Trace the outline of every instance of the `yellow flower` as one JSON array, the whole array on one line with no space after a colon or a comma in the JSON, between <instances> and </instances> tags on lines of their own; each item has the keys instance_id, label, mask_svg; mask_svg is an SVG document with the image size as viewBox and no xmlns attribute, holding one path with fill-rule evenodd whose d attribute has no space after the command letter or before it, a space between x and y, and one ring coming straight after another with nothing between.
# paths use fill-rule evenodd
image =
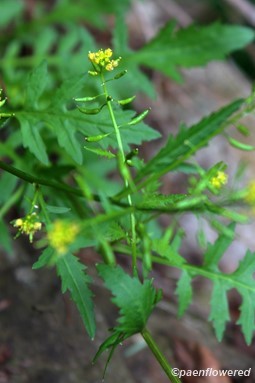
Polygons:
<instances>
[{"instance_id":1,"label":"yellow flower","mask_svg":"<svg viewBox=\"0 0 255 383\"><path fill-rule=\"evenodd\" d=\"M33 242L33 237L36 231L37 231L41 230L42 226L42 222L38 221L38 217L36 213L34 212L30 214L29 214L23 218L19 218L15 220L12 222L14 227L17 227L19 231L18 234L25 234L29 236L30 243L31 242Z\"/></svg>"},{"instance_id":2,"label":"yellow flower","mask_svg":"<svg viewBox=\"0 0 255 383\"><path fill-rule=\"evenodd\" d=\"M210 179L210 184L217 189L219 189L228 182L228 177L226 173L222 171L218 171L215 176Z\"/></svg>"},{"instance_id":3,"label":"yellow flower","mask_svg":"<svg viewBox=\"0 0 255 383\"><path fill-rule=\"evenodd\" d=\"M108 48L105 50L100 49L99 51L95 52L90 52L88 53L88 57L91 62L96 68L99 72L103 69L108 70L106 71L111 71L118 66L121 57L115 60L110 60L113 54L112 49Z\"/></svg>"},{"instance_id":4,"label":"yellow flower","mask_svg":"<svg viewBox=\"0 0 255 383\"><path fill-rule=\"evenodd\" d=\"M248 186L247 188L247 192L244 198L247 203L251 205L254 205L255 207L255 181L251 181Z\"/></svg>"},{"instance_id":5,"label":"yellow flower","mask_svg":"<svg viewBox=\"0 0 255 383\"><path fill-rule=\"evenodd\" d=\"M77 235L80 230L78 225L76 223L72 223L68 221L58 220L56 220L53 224L47 236L48 237L49 245L55 249L58 254L65 254L68 249L69 245L71 245L74 241Z\"/></svg>"}]
</instances>

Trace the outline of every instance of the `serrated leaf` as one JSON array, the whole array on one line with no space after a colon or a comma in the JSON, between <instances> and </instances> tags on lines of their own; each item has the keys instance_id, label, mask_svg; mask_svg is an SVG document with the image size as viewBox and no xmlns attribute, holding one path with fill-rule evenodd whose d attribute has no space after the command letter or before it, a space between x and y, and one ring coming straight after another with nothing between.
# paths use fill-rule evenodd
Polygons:
<instances>
[{"instance_id":1,"label":"serrated leaf","mask_svg":"<svg viewBox=\"0 0 255 383\"><path fill-rule=\"evenodd\" d=\"M48 166L49 162L44 142L41 136L44 128L50 127L57 137L60 146L64 148L69 155L80 165L82 162L82 154L80 141L76 135L76 119L67 111L66 106L67 102L82 88L83 76L80 75L67 80L62 85L52 98L49 106L43 109L37 110L36 101L43 89L43 85L36 87L33 84L39 75L42 76L39 83L44 84L47 80L47 74L41 65L40 70L36 68L32 73L29 81L27 85L27 95L29 101L25 101L25 110L16 113L15 116L20 122L24 147L28 147L30 151L44 164ZM33 103L32 94L35 98Z\"/></svg>"},{"instance_id":2,"label":"serrated leaf","mask_svg":"<svg viewBox=\"0 0 255 383\"><path fill-rule=\"evenodd\" d=\"M128 31L127 26L124 19L123 14L118 14L118 18L117 16L115 26L113 33L113 39L112 43L116 57L120 56L124 59L120 61L119 70L127 70L128 74L120 81L116 81L114 85L117 91L117 95L125 98L128 96L122 91L128 89L131 95L141 91L147 94L150 98L155 98L156 96L153 84L143 72L136 64L129 61L128 57L135 52L128 47Z\"/></svg>"},{"instance_id":3,"label":"serrated leaf","mask_svg":"<svg viewBox=\"0 0 255 383\"><path fill-rule=\"evenodd\" d=\"M156 36L137 52L129 57L129 60L158 70L178 81L181 77L175 68L180 67L192 67L204 65L212 60L223 59L227 54L243 47L251 42L254 38L254 33L252 29L240 26L223 25L219 23L215 23L208 26L201 26L193 25L184 29L176 30L174 22L170 21L159 32Z\"/></svg>"},{"instance_id":4,"label":"serrated leaf","mask_svg":"<svg viewBox=\"0 0 255 383\"><path fill-rule=\"evenodd\" d=\"M250 345L254 334L255 327L254 323L255 309L255 294L249 291L245 290L240 290L238 291L242 294L242 298L243 300L240 309L241 314L237 322L241 327L247 344Z\"/></svg>"},{"instance_id":5,"label":"serrated leaf","mask_svg":"<svg viewBox=\"0 0 255 383\"><path fill-rule=\"evenodd\" d=\"M103 279L108 289L110 289L114 297L112 300L120 309L120 316L118 320L118 325L114 330L119 332L127 334L130 336L141 331L145 326L150 315L160 297L153 286L151 280L147 280L142 284L139 279L135 277L131 277L127 274L119 266L113 267L101 264L96 267L100 275Z\"/></svg>"},{"instance_id":6,"label":"serrated leaf","mask_svg":"<svg viewBox=\"0 0 255 383\"><path fill-rule=\"evenodd\" d=\"M33 264L32 269L38 269L46 266L50 266L52 264L52 260L54 256L54 252L55 253L53 249L49 247L47 247L42 253L37 261Z\"/></svg>"},{"instance_id":7,"label":"serrated leaf","mask_svg":"<svg viewBox=\"0 0 255 383\"><path fill-rule=\"evenodd\" d=\"M178 253L174 247L163 239L153 239L151 242L151 250L155 252L161 256L162 257L168 259L172 266L181 266L185 261Z\"/></svg>"},{"instance_id":8,"label":"serrated leaf","mask_svg":"<svg viewBox=\"0 0 255 383\"><path fill-rule=\"evenodd\" d=\"M179 164L183 162L202 147L207 145L210 140L224 128L223 123L242 106L243 100L237 100L214 113L204 118L199 122L188 129L183 126L176 137L170 136L166 144L145 166L138 175L136 180L140 180L144 175L152 174L149 179L155 179L171 170L175 169Z\"/></svg>"},{"instance_id":9,"label":"serrated leaf","mask_svg":"<svg viewBox=\"0 0 255 383\"><path fill-rule=\"evenodd\" d=\"M229 285L222 281L215 280L211 300L211 310L209 320L212 321L216 332L217 339L221 342L225 328L226 322L230 319L228 306L228 302L226 294L228 289L229 289Z\"/></svg>"},{"instance_id":10,"label":"serrated leaf","mask_svg":"<svg viewBox=\"0 0 255 383\"><path fill-rule=\"evenodd\" d=\"M47 64L46 60L43 60L40 65L33 70L29 75L27 81L26 86L25 107L29 109L30 108L37 108L37 102L43 91L46 85L46 81L45 80L47 76Z\"/></svg>"},{"instance_id":11,"label":"serrated leaf","mask_svg":"<svg viewBox=\"0 0 255 383\"><path fill-rule=\"evenodd\" d=\"M57 273L60 277L62 282L62 291L63 293L69 290L72 300L75 302L80 313L84 324L91 339L93 339L95 335L95 328L96 330L92 298L92 294L88 286L90 279L86 273L85 274L86 267L79 262L78 258L74 256L70 253L68 253L58 259L56 263Z\"/></svg>"},{"instance_id":12,"label":"serrated leaf","mask_svg":"<svg viewBox=\"0 0 255 383\"><path fill-rule=\"evenodd\" d=\"M179 305L178 306L178 315L181 316L184 314L190 304L192 300L192 295L193 295L191 283L191 277L187 271L183 270L182 274L178 281L176 291L178 298Z\"/></svg>"},{"instance_id":13,"label":"serrated leaf","mask_svg":"<svg viewBox=\"0 0 255 383\"><path fill-rule=\"evenodd\" d=\"M232 236L228 235L224 235L224 233L218 237L216 241L212 244L208 243L207 249L204 255L204 267L211 270L218 271L218 264L221 258L224 254L227 249L233 241L235 234L235 225L231 223L228 227L229 232L228 233L232 232Z\"/></svg>"},{"instance_id":14,"label":"serrated leaf","mask_svg":"<svg viewBox=\"0 0 255 383\"><path fill-rule=\"evenodd\" d=\"M221 340L224 330L226 321L229 320L227 297L227 293L230 289L235 288L239 292L242 297L243 301L240 308L241 312L239 319L237 323L241 325L247 344L250 344L251 342L255 327L254 319L255 317L255 282L254 278L255 268L255 253L248 251L236 270L230 274L221 273L215 263L218 262L221 257L226 242L225 241L228 237L221 235L219 241L215 245L216 256L215 256L209 272L204 268L193 266L187 266L187 270L191 272L192 277L199 275L205 276L211 279L214 284L211 301L211 308L210 319L213 323L216 333L218 339ZM213 257L213 249L211 246L210 252Z\"/></svg>"},{"instance_id":15,"label":"serrated leaf","mask_svg":"<svg viewBox=\"0 0 255 383\"><path fill-rule=\"evenodd\" d=\"M22 138L24 147L29 149L37 158L41 162L45 165L49 165L49 161L48 156L46 152L46 147L41 137L40 132L40 126L39 128L40 123L35 116L28 113L21 112L16 114L16 116L20 123L21 127Z\"/></svg>"}]
</instances>

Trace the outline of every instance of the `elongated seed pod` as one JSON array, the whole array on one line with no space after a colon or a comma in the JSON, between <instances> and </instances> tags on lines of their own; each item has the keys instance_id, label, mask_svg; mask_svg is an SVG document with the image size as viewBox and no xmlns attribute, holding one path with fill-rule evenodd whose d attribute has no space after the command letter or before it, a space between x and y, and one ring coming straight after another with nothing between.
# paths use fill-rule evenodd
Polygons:
<instances>
[{"instance_id":1,"label":"elongated seed pod","mask_svg":"<svg viewBox=\"0 0 255 383\"><path fill-rule=\"evenodd\" d=\"M128 122L128 125L135 125L137 124L145 118L148 114L151 109L152 108L149 108L147 109L143 112L137 116L132 119L132 120Z\"/></svg>"},{"instance_id":2,"label":"elongated seed pod","mask_svg":"<svg viewBox=\"0 0 255 383\"><path fill-rule=\"evenodd\" d=\"M236 140L231 137L228 137L228 140L230 144L234 147L244 151L251 151L255 150L255 146L245 144Z\"/></svg>"},{"instance_id":3,"label":"elongated seed pod","mask_svg":"<svg viewBox=\"0 0 255 383\"><path fill-rule=\"evenodd\" d=\"M90 109L86 108L84 108L77 106L77 107L81 113L91 115L98 114L106 104L103 104L101 107L97 108Z\"/></svg>"},{"instance_id":4,"label":"elongated seed pod","mask_svg":"<svg viewBox=\"0 0 255 383\"><path fill-rule=\"evenodd\" d=\"M101 95L96 95L98 96L90 96L82 98L75 98L74 100L77 102L85 102L92 101L99 97Z\"/></svg>"},{"instance_id":5,"label":"elongated seed pod","mask_svg":"<svg viewBox=\"0 0 255 383\"><path fill-rule=\"evenodd\" d=\"M124 70L124 71L117 73L114 77L115 80L120 78L124 76L127 72L127 70Z\"/></svg>"},{"instance_id":6,"label":"elongated seed pod","mask_svg":"<svg viewBox=\"0 0 255 383\"><path fill-rule=\"evenodd\" d=\"M91 136L85 137L85 140L88 142L97 142L108 136L111 133L107 133L107 134L98 135L94 136Z\"/></svg>"},{"instance_id":7,"label":"elongated seed pod","mask_svg":"<svg viewBox=\"0 0 255 383\"><path fill-rule=\"evenodd\" d=\"M0 103L0 107L2 107L5 103L7 99L6 97L5 99L1 100Z\"/></svg>"},{"instance_id":8,"label":"elongated seed pod","mask_svg":"<svg viewBox=\"0 0 255 383\"><path fill-rule=\"evenodd\" d=\"M132 102L136 97L135 95L131 97L126 99L120 100L118 100L118 103L121 105L125 105Z\"/></svg>"}]
</instances>

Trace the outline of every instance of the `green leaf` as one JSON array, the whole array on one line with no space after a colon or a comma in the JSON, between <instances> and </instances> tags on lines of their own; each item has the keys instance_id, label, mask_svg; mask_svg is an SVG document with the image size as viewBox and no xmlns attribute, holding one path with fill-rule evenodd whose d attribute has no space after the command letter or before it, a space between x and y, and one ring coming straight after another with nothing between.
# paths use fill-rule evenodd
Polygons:
<instances>
[{"instance_id":1,"label":"green leaf","mask_svg":"<svg viewBox=\"0 0 255 383\"><path fill-rule=\"evenodd\" d=\"M114 297L112 300L120 309L120 316L118 320L118 325L114 330L119 332L127 334L130 336L141 331L145 326L150 315L156 304L160 298L160 294L155 289L152 285L152 280L147 280L142 284L139 279L135 277L131 277L127 274L119 266L114 267L101 264L97 266L98 272L103 279L108 289L110 289Z\"/></svg>"},{"instance_id":2,"label":"green leaf","mask_svg":"<svg viewBox=\"0 0 255 383\"><path fill-rule=\"evenodd\" d=\"M44 85L47 81L47 73L45 64L42 64L33 70L28 80L25 105L24 110L15 114L21 125L23 143L24 147L28 147L30 150L43 164L48 165L49 163L45 145L42 138L42 134L46 127L51 129L57 137L60 146L64 148L69 155L80 165L82 162L82 154L80 141L76 135L76 119L67 111L66 104L82 87L83 83L83 76L79 75L65 81L52 98L50 105L42 109L38 110L37 101L43 89ZM39 83L37 87L34 84L38 79Z\"/></svg>"},{"instance_id":3,"label":"green leaf","mask_svg":"<svg viewBox=\"0 0 255 383\"><path fill-rule=\"evenodd\" d=\"M0 220L0 243L2 248L9 254L13 253L12 252L12 247L11 238L9 232L7 228L7 226L3 220Z\"/></svg>"},{"instance_id":4,"label":"green leaf","mask_svg":"<svg viewBox=\"0 0 255 383\"><path fill-rule=\"evenodd\" d=\"M21 1L23 0L1 0L1 12L0 23L0 27L4 27L16 17L20 15L23 10L25 6L25 4Z\"/></svg>"},{"instance_id":5,"label":"green leaf","mask_svg":"<svg viewBox=\"0 0 255 383\"><path fill-rule=\"evenodd\" d=\"M242 297L243 301L240 308L241 313L237 323L241 325L242 331L245 337L247 344L251 343L255 327L254 319L255 317L255 285L254 281L255 265L255 253L248 251L236 270L230 274L226 274L219 271L218 263L223 253L231 242L229 236L221 234L214 245L209 246L205 257L206 259L206 268L196 267L198 266L182 265L183 270L187 268L187 271L193 278L197 275L203 275L203 276L211 279L214 285L211 300L211 311L209 319L213 322L217 337L221 341L225 327L225 324L229 319L228 303L227 298L227 293L230 289L235 288L239 292ZM233 225L228 226L231 227L233 231Z\"/></svg>"},{"instance_id":6,"label":"green leaf","mask_svg":"<svg viewBox=\"0 0 255 383\"><path fill-rule=\"evenodd\" d=\"M124 59L120 61L119 68L121 70L128 70L127 75L119 81L116 81L114 84L117 91L116 95L122 97L126 98L127 94L123 90L129 89L130 94L134 94L141 91L147 94L152 98L155 98L156 96L153 84L136 64L127 59L132 54L136 53L128 47L128 32L124 17L122 15L124 14L118 14L118 18L117 16L115 26L113 33L113 42L112 40L113 47L116 57L120 56Z\"/></svg>"},{"instance_id":7,"label":"green leaf","mask_svg":"<svg viewBox=\"0 0 255 383\"><path fill-rule=\"evenodd\" d=\"M48 156L46 152L46 147L44 142L41 137L40 130L41 130L40 125L41 125L37 118L29 113L21 112L16 114L16 116L20 123L21 127L22 138L24 147L29 149L37 158L41 162L45 165L49 165L49 161Z\"/></svg>"},{"instance_id":8,"label":"green leaf","mask_svg":"<svg viewBox=\"0 0 255 383\"><path fill-rule=\"evenodd\" d=\"M214 244L208 244L207 250L204 255L204 267L211 270L218 271L218 263L223 255L227 249L231 244L233 241L235 234L235 226L236 225L232 224L228 226L228 227L229 232L232 232L232 236L228 235L224 235L224 233L218 237Z\"/></svg>"},{"instance_id":9,"label":"green leaf","mask_svg":"<svg viewBox=\"0 0 255 383\"><path fill-rule=\"evenodd\" d=\"M37 261L33 264L32 269L38 269L43 267L52 265L52 260L54 256L55 252L51 247L47 247L42 253Z\"/></svg>"},{"instance_id":10,"label":"green leaf","mask_svg":"<svg viewBox=\"0 0 255 383\"><path fill-rule=\"evenodd\" d=\"M211 310L209 318L213 323L216 333L217 339L221 342L225 328L226 322L230 319L228 306L228 302L226 294L229 287L225 282L215 280L214 285L211 301Z\"/></svg>"},{"instance_id":11,"label":"green leaf","mask_svg":"<svg viewBox=\"0 0 255 383\"><path fill-rule=\"evenodd\" d=\"M184 29L176 30L174 22L170 21L159 32L156 36L137 52L128 58L131 62L135 62L158 70L178 81L182 79L176 69L178 67L192 67L204 65L213 60L223 59L228 54L249 44L254 38L254 33L252 29L240 26L222 25L219 23L215 23L208 26L199 26L193 25Z\"/></svg>"},{"instance_id":12,"label":"green leaf","mask_svg":"<svg viewBox=\"0 0 255 383\"><path fill-rule=\"evenodd\" d=\"M179 133L176 137L170 136L166 144L145 166L140 172L135 180L139 180L146 175L153 174L148 178L151 180L159 177L171 170L175 169L176 167L201 148L207 145L211 138L220 133L224 128L229 117L241 107L243 100L237 100L214 113L204 118L199 122L188 129L182 126Z\"/></svg>"},{"instance_id":13,"label":"green leaf","mask_svg":"<svg viewBox=\"0 0 255 383\"><path fill-rule=\"evenodd\" d=\"M18 181L18 179L11 174L7 172L3 172L0 176L0 191L1 189L0 198L0 204L4 204L11 196L13 194Z\"/></svg>"},{"instance_id":14,"label":"green leaf","mask_svg":"<svg viewBox=\"0 0 255 383\"><path fill-rule=\"evenodd\" d=\"M25 107L29 109L30 108L37 108L37 103L39 98L42 94L47 82L45 81L47 77L47 64L46 60L43 60L40 65L33 70L29 75L27 81L26 86Z\"/></svg>"},{"instance_id":15,"label":"green leaf","mask_svg":"<svg viewBox=\"0 0 255 383\"><path fill-rule=\"evenodd\" d=\"M163 237L162 239L153 239L151 243L151 250L155 252L162 257L168 259L171 263L172 266L180 266L185 262L184 258L181 257L173 246L166 241L165 241Z\"/></svg>"},{"instance_id":16,"label":"green leaf","mask_svg":"<svg viewBox=\"0 0 255 383\"><path fill-rule=\"evenodd\" d=\"M176 293L178 297L179 304L178 309L178 315L181 316L184 314L191 302L193 293L192 292L191 280L192 280L190 275L189 274L186 270L183 270L182 274L177 284Z\"/></svg>"},{"instance_id":17,"label":"green leaf","mask_svg":"<svg viewBox=\"0 0 255 383\"><path fill-rule=\"evenodd\" d=\"M76 304L88 333L91 338L94 338L95 334L95 320L94 316L93 303L91 298L92 294L88 287L88 283L90 282L90 278L85 274L86 267L79 262L78 258L69 253L68 253L58 259L56 263L57 272L60 277L62 281L62 290L63 294L68 289L70 293L73 300Z\"/></svg>"}]
</instances>

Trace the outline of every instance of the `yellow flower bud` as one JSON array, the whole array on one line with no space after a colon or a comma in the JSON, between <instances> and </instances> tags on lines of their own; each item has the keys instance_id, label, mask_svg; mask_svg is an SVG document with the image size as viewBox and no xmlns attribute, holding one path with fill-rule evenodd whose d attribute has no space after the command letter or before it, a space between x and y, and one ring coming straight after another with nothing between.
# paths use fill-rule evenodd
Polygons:
<instances>
[{"instance_id":1,"label":"yellow flower bud","mask_svg":"<svg viewBox=\"0 0 255 383\"><path fill-rule=\"evenodd\" d=\"M222 171L218 171L215 176L210 179L210 184L217 189L219 189L228 182L228 177L226 173Z\"/></svg>"}]
</instances>

